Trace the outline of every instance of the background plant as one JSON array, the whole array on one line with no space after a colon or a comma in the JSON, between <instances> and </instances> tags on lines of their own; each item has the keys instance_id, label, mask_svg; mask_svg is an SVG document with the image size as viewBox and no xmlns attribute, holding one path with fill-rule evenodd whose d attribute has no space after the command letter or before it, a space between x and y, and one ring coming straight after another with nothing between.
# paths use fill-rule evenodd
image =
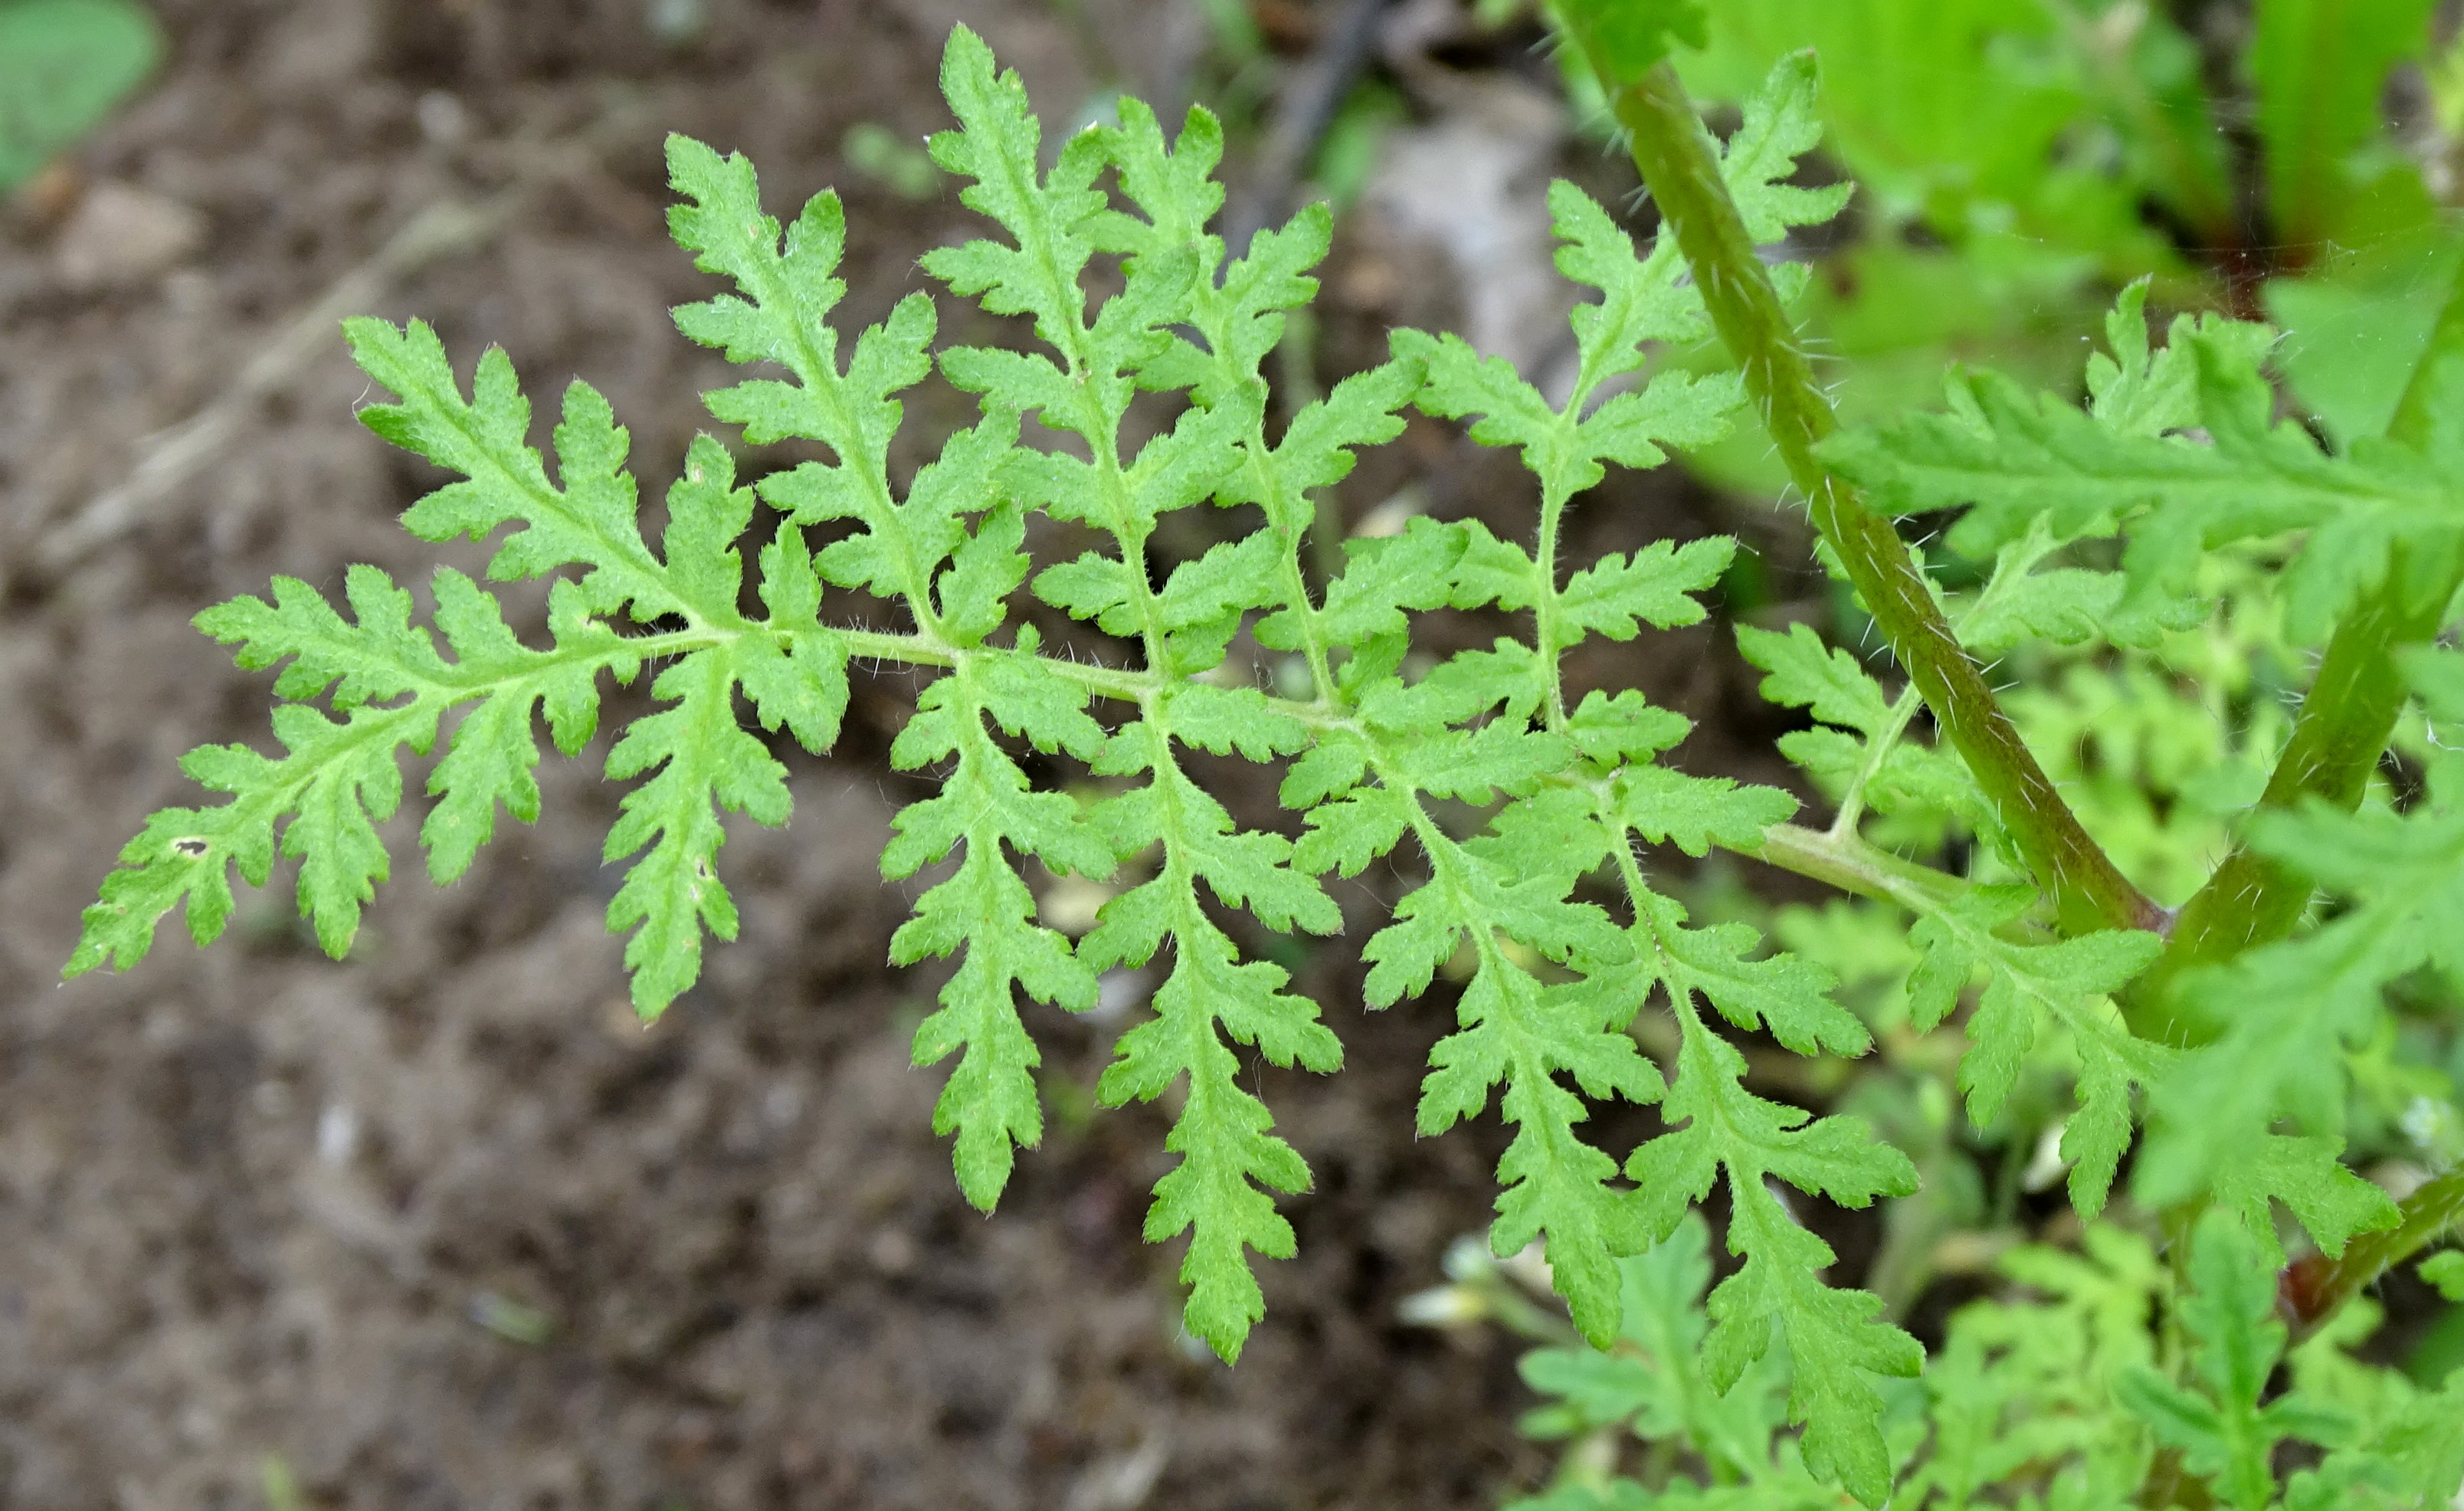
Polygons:
<instances>
[{"instance_id":1,"label":"background plant","mask_svg":"<svg viewBox=\"0 0 2464 1511\"><path fill-rule=\"evenodd\" d=\"M2425 340L2442 297L2443 186L2453 179L2452 134L2388 128L2382 100L2397 69L2431 63L2420 76L2431 117L2453 120L2453 71L2436 62L2431 6L2277 0L2204 9L2094 0L1821 6L1793 0L1750 0L1705 10L1704 45L1673 59L1689 90L1702 99L1741 103L1779 55L1812 46L1825 61L1824 120L1831 152L1862 190L1850 221L1811 250L1822 270L1797 311L1810 344L1837 362L1826 374L1844 420L1860 423L1929 403L1946 361L1984 359L2050 387L2076 383L2079 343L2098 330L2112 287L2149 276L2167 304L2230 308L2290 327L2284 369L2302 401L2335 427L2349 406L2391 410L2401 380L2396 351ZM1725 482L1776 492L1780 471L1751 441L1735 439L1695 460ZM1605 99L1576 54L1567 67L1581 110L1605 122Z\"/></svg>"},{"instance_id":2,"label":"background plant","mask_svg":"<svg viewBox=\"0 0 2464 1511\"><path fill-rule=\"evenodd\" d=\"M156 66L163 45L149 13L129 0L7 0L0 4L0 194L5 194L34 175L50 159L103 121Z\"/></svg>"},{"instance_id":3,"label":"background plant","mask_svg":"<svg viewBox=\"0 0 2464 1511\"><path fill-rule=\"evenodd\" d=\"M1815 133L1811 63L1783 59L1724 151L1712 148L1661 60L1659 33L1586 33L1668 222L1647 252L1574 189L1555 194L1561 269L1601 296L1575 313L1581 372L1561 405L1454 338L1398 337L1393 361L1272 425L1260 369L1329 234L1310 211L1232 259L1207 230L1218 134L1201 113L1173 142L1141 108L1067 142L1047 173L1022 92L962 31L944 74L960 127L933 150L1008 237L932 253L927 270L995 314L1030 317L1045 354L955 348L938 364L983 412L902 491L887 463L901 390L928 376L932 301L914 296L841 357L826 324L844 226L825 196L781 241L743 162L676 142L677 239L742 291L679 312L694 339L788 371L714 394L712 412L758 444L798 436L834 455L742 488L718 442L693 447L657 553L640 536L621 429L586 385L568 391L552 481L508 361L485 357L468 397L426 327L353 326L361 361L402 401L368 411L379 431L463 475L406 518L428 539L513 526L491 575L556 573L549 651L523 646L482 588L451 572L432 586L441 656L407 592L370 568L352 574L348 621L304 583L209 611L204 626L280 674L282 758L209 747L187 769L232 802L160 814L123 854L70 969L134 960L173 906L205 940L230 916L230 869L262 886L278 845L300 861L301 906L338 954L388 863L374 827L401 802L400 748L427 754L458 706L422 840L440 880L458 875L504 810L536 815L534 709L567 752L593 733L597 673L655 675L660 700L610 751L610 777L636 777L608 851L634 862L611 908L646 1013L669 1004L736 917L715 867L722 809L784 821L781 770L736 709L817 749L834 736L851 658L936 668L892 759L943 772L942 793L908 808L884 865L895 876L957 857L892 948L902 961L964 952L916 1053L957 1062L936 1116L970 1198L988 1206L1042 1124L1017 997L1091 1006L1095 971L1173 949L1172 970L1102 1085L1107 1101L1182 1096L1148 1236L1188 1235L1189 1325L1230 1357L1262 1309L1244 1252L1290 1252L1270 1196L1309 1178L1241 1079L1233 1044L1321 1070L1340 1049L1250 932L1340 926L1318 874L1357 870L1412 839L1423 879L1366 948L1373 1002L1419 994L1451 962L1468 978L1419 1111L1430 1133L1498 1102L1510 1125L1494 1250L1539 1238L1577 1329L1605 1347L1628 1325L1633 1266L1679 1264L1692 1203L1724 1187L1727 1245L1745 1260L1704 1303L1703 1381L1749 1405L1749 1372L1786 1394L1786 1460L1879 1504L1913 1440L1891 1433L1890 1381L1915 1374L1921 1352L1871 1295L1824 1284L1834 1256L1770 1181L1850 1206L1916 1191L1917 1168L1852 1114L1817 1119L1746 1087L1746 1058L1711 1017L1810 1056L1860 1054L1872 1032L1833 997L1833 974L1730 923L1697 924L1635 845L1736 849L1903 910L1916 961L1903 1007L1922 1035L1983 977L1958 1088L1984 1124L2042 1060L2077 1088L2059 1149L2083 1213L2104 1206L2145 1096L2157 1129L2133 1179L2151 1205L2220 1207L2188 1246L2191 1377L2115 1377L2164 1443L2144 1468L2246 1499L2275 1436L2325 1440L2324 1418L2258 1400L2273 1347L2249 1299L2277 1242L2267 1203L2281 1200L2326 1254L2386 1265L2442 1230L2438 1180L2407 1215L2338 1162L2316 1062L2377 1032L2386 984L2440 960L2441 791L2403 815L2290 817L2255 828L2244 865L2267 899L2345 880L2361 906L2266 962L2333 987L2337 1015L2192 970L2296 922L2229 897L2161 991L2111 1007L2172 924L2068 810L1958 643L2155 646L2194 619L2208 558L2311 529L2282 578L2286 636L2301 645L2382 616L2357 683L2288 736L2325 753L2277 798L2361 798L2350 747L2393 721L2391 656L2453 592L2435 415L2438 376L2409 381L2389 440L2328 451L2267 421L2262 336L2234 321L2181 321L2160 352L2125 298L2086 412L1980 378L1955 390L1953 416L1837 436L1754 246L1837 212L1845 193L1787 184ZM1605 472L1715 440L1752 399L1833 550L1912 676L1896 694L1806 628L1746 637L1773 698L1814 716L1789 751L1837 796L1829 829L1789 825L1793 799L1661 765L1685 722L1627 690L1568 687L1565 650L1690 621L1729 559L1726 542L1653 543L1561 573L1564 510ZM1342 574L1318 586L1302 568L1309 502L1414 402L1521 454L1540 486L1533 549L1434 521L1351 547ZM1240 828L1184 769L1189 750L1281 760L1302 838ZM1974 593L1945 601L1856 485L1892 510L1976 505L1950 542L1995 560ZM1075 945L1039 921L1026 860L1131 882ZM1443 608L1511 614L1520 633L1421 671L1407 661L1411 615ZM1154 573L1156 521L1204 500L1256 510L1250 532ZM1032 592L1122 643L1095 663L1048 654L1005 601L1032 577ZM1668 1128L1620 1163L1583 1138L1588 1098L1659 1104ZM1650 348L1693 342L1710 326L1744 359L1739 376L1644 371ZM903 629L823 625L823 582L895 602ZM1039 571L1023 550L1028 513L1085 527L1097 547ZM1025 749L1075 757L1101 785L1091 803L1030 781ZM1625 1031L1656 985L1677 1030L1666 1072ZM2364 837L2430 886L2334 866ZM2377 1273L2315 1268L2305 1322ZM1867 839L1867 820L1905 845L1968 851L1972 865L1938 869ZM1118 292L1093 302L1086 274L1097 255L1120 257ZM743 573L756 494L782 516ZM1244 632L1272 681L1221 672ZM1139 392L1184 396L1165 425L1133 405ZM2093 544L2127 526L2123 570ZM1023 445L1025 416L1068 443Z\"/></svg>"}]
</instances>

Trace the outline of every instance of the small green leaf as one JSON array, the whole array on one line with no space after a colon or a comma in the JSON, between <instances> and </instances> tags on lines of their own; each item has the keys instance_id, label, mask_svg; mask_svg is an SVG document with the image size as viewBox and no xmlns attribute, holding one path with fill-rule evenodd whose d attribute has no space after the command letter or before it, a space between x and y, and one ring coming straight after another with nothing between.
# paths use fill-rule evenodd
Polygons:
<instances>
[{"instance_id":1,"label":"small green leaf","mask_svg":"<svg viewBox=\"0 0 2464 1511\"><path fill-rule=\"evenodd\" d=\"M729 658L719 649L693 652L659 675L651 691L673 707L635 721L608 756L607 776L619 780L655 771L650 779L627 795L604 849L610 863L642 853L608 906L608 926L613 932L639 928L625 951L636 1010L647 1019L655 1018L699 974L702 932L732 940L737 930L735 901L715 872L715 854L725 840L716 810L744 812L773 828L785 822L790 805L783 768L739 725L734 704L735 679Z\"/></svg>"},{"instance_id":2,"label":"small green leaf","mask_svg":"<svg viewBox=\"0 0 2464 1511\"><path fill-rule=\"evenodd\" d=\"M1734 541L1725 537L1713 537L1678 547L1664 540L1628 558L1616 552L1570 579L1560 592L1559 647L1570 647L1590 633L1619 642L1633 640L1640 624L1667 629L1700 622L1705 612L1693 597L1718 581L1733 555Z\"/></svg>"},{"instance_id":3,"label":"small green leaf","mask_svg":"<svg viewBox=\"0 0 2464 1511\"><path fill-rule=\"evenodd\" d=\"M1768 673L1759 690L1767 701L1808 709L1815 718L1873 736L1890 722L1890 703L1874 678L1846 651L1826 646L1810 626L1796 623L1784 634L1740 625L1736 633L1741 651L1749 661Z\"/></svg>"},{"instance_id":4,"label":"small green leaf","mask_svg":"<svg viewBox=\"0 0 2464 1511\"><path fill-rule=\"evenodd\" d=\"M1844 209L1855 188L1849 182L1806 188L1784 182L1795 173L1798 159L1820 142L1822 130L1815 107L1817 70L1815 54L1808 49L1779 57L1758 91L1745 101L1742 124L1726 144L1722 162L1723 177L1749 234L1758 245L1782 241L1790 228L1826 223Z\"/></svg>"},{"instance_id":5,"label":"small green leaf","mask_svg":"<svg viewBox=\"0 0 2464 1511\"><path fill-rule=\"evenodd\" d=\"M2435 1288L2443 1298L2452 1303L2464 1303L2464 1250L2450 1249L2433 1255L2419 1265L2419 1273L2422 1279Z\"/></svg>"}]
</instances>

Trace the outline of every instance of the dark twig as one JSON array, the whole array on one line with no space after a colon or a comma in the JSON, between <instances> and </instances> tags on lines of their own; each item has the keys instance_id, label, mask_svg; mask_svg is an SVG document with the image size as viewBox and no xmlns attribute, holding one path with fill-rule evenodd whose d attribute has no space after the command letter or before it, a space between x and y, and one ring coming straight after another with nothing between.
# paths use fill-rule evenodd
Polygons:
<instances>
[{"instance_id":1,"label":"dark twig","mask_svg":"<svg viewBox=\"0 0 2464 1511\"><path fill-rule=\"evenodd\" d=\"M1378 22L1390 0L1349 0L1279 92L1265 145L1247 187L1235 202L1225 222L1227 248L1237 256L1256 232L1287 213L1309 159L1331 125L1352 85L1372 55Z\"/></svg>"}]
</instances>

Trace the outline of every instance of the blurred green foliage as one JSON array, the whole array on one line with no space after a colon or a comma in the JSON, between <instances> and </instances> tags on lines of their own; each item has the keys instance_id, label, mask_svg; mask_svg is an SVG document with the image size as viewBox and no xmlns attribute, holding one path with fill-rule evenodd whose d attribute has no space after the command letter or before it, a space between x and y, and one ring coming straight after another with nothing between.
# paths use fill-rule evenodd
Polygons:
<instances>
[{"instance_id":1,"label":"blurred green foliage","mask_svg":"<svg viewBox=\"0 0 2464 1511\"><path fill-rule=\"evenodd\" d=\"M1842 420L1873 420L1926 400L1945 361L1986 361L2042 383L2072 381L2078 351L2119 284L2148 275L2161 304L2270 315L2293 333L2282 360L2292 387L2340 439L2387 416L2406 370L2401 349L2426 340L2453 240L2433 186L2446 176L2445 143L2399 140L2381 106L2393 71L2430 56L2429 0L2258 0L2239 14L2240 45L2203 43L2163 6L2142 0L1736 0L1712 8L1707 46L1677 56L1683 77L1700 99L1739 101L1780 54L1813 46L1823 63L1825 125L1839 164L1859 186L1857 233L1824 252L1802 315L1815 349L1835 361ZM1713 478L1772 494L1784 480L1763 449L1743 438L1701 462ZM2464 77L2453 54L2429 76L2434 115L2464 122Z\"/></svg>"},{"instance_id":2,"label":"blurred green foliage","mask_svg":"<svg viewBox=\"0 0 2464 1511\"><path fill-rule=\"evenodd\" d=\"M2235 1220L2211 1213L2169 1266L2147 1237L2117 1225L2089 1226L2074 1245L2015 1244L1983 1263L1997 1291L1952 1311L1923 1382L1890 1382L1884 1425L1895 1457L1909 1465L1889 1503L1912 1511L2023 1506L2041 1511L2115 1511L2139 1503L2142 1487L2186 1474L2213 1484L2216 1503L2255 1511L2439 1511L2464 1467L2464 1372L2428 1389L2356 1356L2382 1323L2378 1306L2362 1301L2316 1336L2294 1346L2276 1313L2274 1268ZM1844 1498L1807 1471L1787 1426L1785 1352L1773 1351L1724 1392L1705 1378L1700 1362L1713 1266L1708 1225L1690 1215L1667 1240L1622 1263L1625 1326L1608 1352L1584 1347L1531 1293L1547 1281L1524 1260L1496 1261L1469 1239L1448 1255L1449 1283L1406 1303L1413 1321L1450 1327L1493 1321L1533 1340L1520 1372L1541 1403L1520 1419L1525 1434L1564 1446L1551 1485L1507 1511L1836 1511ZM2279 1486L2276 1449L2288 1441L2295 1469ZM2464 1272L2453 1250L2425 1270Z\"/></svg>"},{"instance_id":3,"label":"blurred green foliage","mask_svg":"<svg viewBox=\"0 0 2464 1511\"><path fill-rule=\"evenodd\" d=\"M931 198L941 187L941 175L921 143L905 141L884 124L868 120L850 127L841 142L841 156L855 173L907 199L919 201Z\"/></svg>"},{"instance_id":4,"label":"blurred green foliage","mask_svg":"<svg viewBox=\"0 0 2464 1511\"><path fill-rule=\"evenodd\" d=\"M151 74L163 52L161 33L147 11L128 0L0 0L0 193L7 193L33 177L46 163L102 122Z\"/></svg>"}]
</instances>

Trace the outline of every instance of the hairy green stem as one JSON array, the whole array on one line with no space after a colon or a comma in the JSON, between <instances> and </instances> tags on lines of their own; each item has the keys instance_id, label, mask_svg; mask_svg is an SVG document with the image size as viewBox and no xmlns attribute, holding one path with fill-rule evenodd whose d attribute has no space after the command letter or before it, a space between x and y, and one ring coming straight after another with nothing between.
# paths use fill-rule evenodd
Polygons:
<instances>
[{"instance_id":1,"label":"hairy green stem","mask_svg":"<svg viewBox=\"0 0 2464 1511\"><path fill-rule=\"evenodd\" d=\"M2129 881L2081 826L1997 702L1982 669L1961 645L1895 527L1820 463L1814 449L1837 424L1831 405L1721 176L1717 149L1671 67L1663 60L1633 77L1618 77L1603 65L1601 78L1619 121L1631 132L1635 162L1690 266L1715 327L1739 363L1767 427L1793 480L1809 500L1812 516L1952 745L1958 750L2057 909L2064 931L2167 927L2167 914Z\"/></svg>"},{"instance_id":2,"label":"hairy green stem","mask_svg":"<svg viewBox=\"0 0 2464 1511\"><path fill-rule=\"evenodd\" d=\"M1863 758L1839 800L1830 832L1837 836L1854 836L1864 811L1867 789L1882 769L1915 713L1921 695L1912 682L1890 706L1888 722L1868 740Z\"/></svg>"},{"instance_id":3,"label":"hairy green stem","mask_svg":"<svg viewBox=\"0 0 2464 1511\"><path fill-rule=\"evenodd\" d=\"M1272 448L1267 444L1262 420L1245 439L1243 466L1264 507L1268 528L1276 534L1279 543L1277 572L1285 596L1285 606L1300 624L1301 650L1310 676L1312 695L1323 701L1337 696L1331 659L1322 623L1323 609L1310 591L1300 561L1305 539L1312 545L1331 529L1339 531L1340 523L1324 517L1325 511L1302 494L1288 497L1277 473Z\"/></svg>"},{"instance_id":4,"label":"hairy green stem","mask_svg":"<svg viewBox=\"0 0 2464 1511\"><path fill-rule=\"evenodd\" d=\"M2336 629L2290 739L2258 802L2261 809L2289 809L2311 799L2349 812L2357 807L2390 735L2408 691L2393 652L2434 636L2444 608L2409 605L2392 586L2359 605ZM2222 963L2250 949L2289 937L2315 891L2310 880L2264 857L2245 843L2237 845L2183 909L2164 956L2135 984L2127 1015L2135 1034L2187 1046L2211 1040L2224 1026L2198 1014L2177 989L2183 974L2196 967Z\"/></svg>"},{"instance_id":5,"label":"hairy green stem","mask_svg":"<svg viewBox=\"0 0 2464 1511\"><path fill-rule=\"evenodd\" d=\"M2430 1180L2400 1204L2401 1219L2395 1227L2356 1235L2339 1259L2317 1254L2292 1266L2283 1277L2281 1302L2290 1314L2297 1339L2311 1335L2347 1301L2379 1280L2384 1273L2464 1225L2464 1166L2454 1167Z\"/></svg>"},{"instance_id":6,"label":"hairy green stem","mask_svg":"<svg viewBox=\"0 0 2464 1511\"><path fill-rule=\"evenodd\" d=\"M1568 720L1557 641L1559 610L1556 558L1565 501L1553 485L1544 489L1535 555L1544 584L1534 602L1535 643L1546 687L1546 705L1543 712L1550 731L1561 732ZM1578 414L1583 395L1577 393L1569 410Z\"/></svg>"},{"instance_id":7,"label":"hairy green stem","mask_svg":"<svg viewBox=\"0 0 2464 1511\"><path fill-rule=\"evenodd\" d=\"M1758 845L1737 851L1784 870L1822 882L1855 895L1911 906L1920 901L1938 909L1967 889L1968 884L1955 876L1901 858L1853 836L1780 822L1765 830Z\"/></svg>"},{"instance_id":8,"label":"hairy green stem","mask_svg":"<svg viewBox=\"0 0 2464 1511\"><path fill-rule=\"evenodd\" d=\"M2458 564L2449 557L2424 558L2400 546L2390 554L2386 581L2339 622L2285 748L2258 802L2261 809L2288 809L2315 799L2350 813L2358 806L2409 691L2396 662L2398 651L2434 639L2459 583ZM2127 1005L2132 1028L2142 1036L2186 1045L2208 1041L2224 1026L2202 1016L2177 990L2184 974L2291 935L2315 891L2309 880L2260 856L2246 843L2239 844L2182 909L2165 953L2134 988ZM2438 391L2434 374L2445 357L2464 354L2464 269L2459 272L2387 432L2397 442L2419 447L2429 436Z\"/></svg>"}]
</instances>

